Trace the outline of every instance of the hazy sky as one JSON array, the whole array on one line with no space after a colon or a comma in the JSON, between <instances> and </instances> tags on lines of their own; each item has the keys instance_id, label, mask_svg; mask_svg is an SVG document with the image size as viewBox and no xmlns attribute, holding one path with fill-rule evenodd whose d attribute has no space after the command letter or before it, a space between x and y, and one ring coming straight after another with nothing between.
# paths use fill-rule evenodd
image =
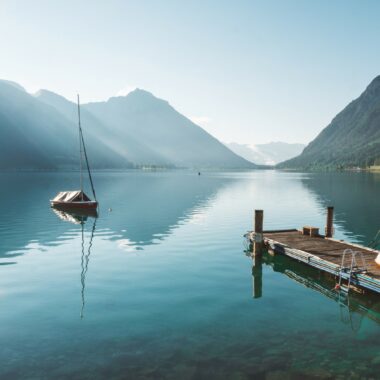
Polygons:
<instances>
[{"instance_id":1,"label":"hazy sky","mask_svg":"<svg viewBox=\"0 0 380 380\"><path fill-rule=\"evenodd\" d=\"M167 100L180 112L196 121L219 139L226 142L259 143L272 141L307 142L314 138L347 103L358 96L373 78L380 73L380 1L349 0L207 1L171 1L51 0L47 1L29 0L0 0L0 77L18 82L31 92L45 87L73 100L78 90L83 101L103 100L139 87Z\"/></svg>"}]
</instances>

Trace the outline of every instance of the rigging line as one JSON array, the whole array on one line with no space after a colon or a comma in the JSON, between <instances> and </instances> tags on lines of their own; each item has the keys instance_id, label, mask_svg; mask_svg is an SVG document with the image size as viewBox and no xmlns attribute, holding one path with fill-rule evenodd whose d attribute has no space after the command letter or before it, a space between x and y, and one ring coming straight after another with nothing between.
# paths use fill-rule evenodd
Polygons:
<instances>
[{"instance_id":1,"label":"rigging line","mask_svg":"<svg viewBox=\"0 0 380 380\"><path fill-rule=\"evenodd\" d=\"M92 191L94 198L95 202L97 200L93 182L89 165L88 160L87 154L84 142L82 130L81 128L81 135L83 146L84 154L86 162L87 168L88 173L92 190Z\"/></svg>"},{"instance_id":2,"label":"rigging line","mask_svg":"<svg viewBox=\"0 0 380 380\"><path fill-rule=\"evenodd\" d=\"M78 96L78 106L79 124L79 128L81 143L82 143L81 146L83 146L83 151L86 163L88 173L92 190L93 195L94 197L95 202L96 200L96 195L92 178L88 160L86 149L83 136L83 132L81 127L80 118L80 106L79 93Z\"/></svg>"},{"instance_id":3,"label":"rigging line","mask_svg":"<svg viewBox=\"0 0 380 380\"><path fill-rule=\"evenodd\" d=\"M82 193L82 202L83 200L83 174L82 163L83 159L82 146L81 126L80 107L80 103L79 94L77 94L77 106L78 116L79 136L79 147L80 155L79 159L80 163L80 189Z\"/></svg>"}]
</instances>

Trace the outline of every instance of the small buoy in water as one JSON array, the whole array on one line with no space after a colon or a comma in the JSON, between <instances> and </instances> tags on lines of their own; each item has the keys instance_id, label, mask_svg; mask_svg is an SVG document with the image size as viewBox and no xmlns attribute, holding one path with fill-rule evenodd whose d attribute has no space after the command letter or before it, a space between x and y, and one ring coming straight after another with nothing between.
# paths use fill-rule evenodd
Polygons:
<instances>
[{"instance_id":1,"label":"small buoy in water","mask_svg":"<svg viewBox=\"0 0 380 380\"><path fill-rule=\"evenodd\" d=\"M199 171L198 173L199 177L201 174Z\"/></svg>"},{"instance_id":2,"label":"small buoy in water","mask_svg":"<svg viewBox=\"0 0 380 380\"><path fill-rule=\"evenodd\" d=\"M112 208L109 208L108 211L111 212L112 210Z\"/></svg>"}]
</instances>

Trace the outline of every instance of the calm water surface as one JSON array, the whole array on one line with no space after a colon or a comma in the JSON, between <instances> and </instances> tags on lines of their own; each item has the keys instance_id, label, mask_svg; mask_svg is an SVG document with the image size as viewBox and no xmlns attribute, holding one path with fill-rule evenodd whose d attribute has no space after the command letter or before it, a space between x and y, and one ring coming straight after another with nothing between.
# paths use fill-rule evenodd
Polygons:
<instances>
[{"instance_id":1,"label":"calm water surface","mask_svg":"<svg viewBox=\"0 0 380 380\"><path fill-rule=\"evenodd\" d=\"M380 298L354 296L340 306L332 289L334 282L315 271L281 257L265 256L262 267L254 265L244 251L243 234L252 227L253 209L265 209L264 224L267 229L299 227L305 224L324 226L326 206L332 204L336 209L335 237L368 244L380 227L380 175L365 173L301 174L266 171L243 173L195 173L194 172L160 172L94 173L100 207L99 219L88 218L84 224L75 224L75 217L54 214L47 201L61 190L77 188L78 173L38 173L0 174L0 379L98 379L102 378L153 379L380 379Z\"/></svg>"}]
</instances>

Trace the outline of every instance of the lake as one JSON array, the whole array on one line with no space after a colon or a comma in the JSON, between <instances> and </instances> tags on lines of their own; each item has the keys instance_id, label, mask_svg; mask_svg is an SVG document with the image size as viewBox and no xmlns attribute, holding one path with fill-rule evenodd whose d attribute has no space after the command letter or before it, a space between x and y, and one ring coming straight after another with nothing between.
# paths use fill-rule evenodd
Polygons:
<instances>
[{"instance_id":1,"label":"lake","mask_svg":"<svg viewBox=\"0 0 380 380\"><path fill-rule=\"evenodd\" d=\"M325 224L325 207L335 205L335 237L363 244L370 242L380 227L380 173L291 173L271 171L234 172L204 172L200 176L191 171L129 172L94 172L94 179L100 206L99 219L89 218L82 223L69 215L57 214L49 207L49 201L58 191L77 189L79 173L2 173L0 179L0 378L25 379L99 379L103 378L154 379L376 379L380 372L380 298L352 295L348 301L340 304L331 290L335 281L284 257L265 255L262 267L255 267L245 251L244 233L252 227L254 209L264 209L264 229L298 228L310 224L323 228Z\"/></svg>"}]
</instances>

